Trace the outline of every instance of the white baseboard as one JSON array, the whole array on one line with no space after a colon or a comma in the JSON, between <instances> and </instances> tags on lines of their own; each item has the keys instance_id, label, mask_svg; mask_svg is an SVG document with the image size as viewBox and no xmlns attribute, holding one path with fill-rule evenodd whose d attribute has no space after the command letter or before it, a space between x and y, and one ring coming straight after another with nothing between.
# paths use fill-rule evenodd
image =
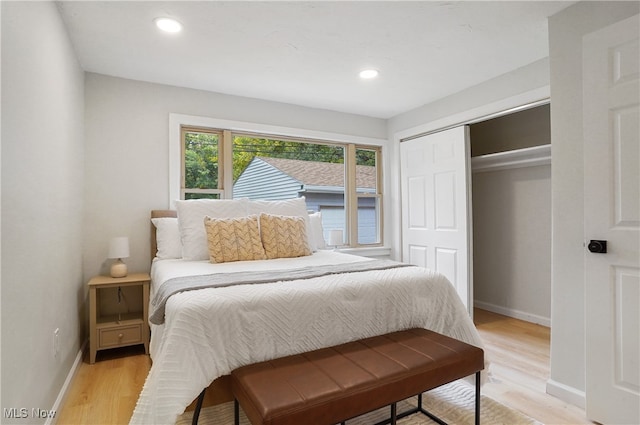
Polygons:
<instances>
[{"instance_id":1,"label":"white baseboard","mask_svg":"<svg viewBox=\"0 0 640 425\"><path fill-rule=\"evenodd\" d=\"M558 398L558 399L576 406L582 409L586 409L586 397L585 392L550 379L546 383L546 393Z\"/></svg>"},{"instance_id":2,"label":"white baseboard","mask_svg":"<svg viewBox=\"0 0 640 425\"><path fill-rule=\"evenodd\" d=\"M46 419L45 425L56 425L59 413L71 384L77 372L82 361L85 349L88 341L85 341L80 348L79 352L77 354L73 364L59 393L52 407L51 411L56 413L55 417L50 417Z\"/></svg>"},{"instance_id":3,"label":"white baseboard","mask_svg":"<svg viewBox=\"0 0 640 425\"><path fill-rule=\"evenodd\" d=\"M550 318L545 317L497 305L477 300L474 300L474 307L500 314L506 316L548 327L552 326Z\"/></svg>"}]
</instances>

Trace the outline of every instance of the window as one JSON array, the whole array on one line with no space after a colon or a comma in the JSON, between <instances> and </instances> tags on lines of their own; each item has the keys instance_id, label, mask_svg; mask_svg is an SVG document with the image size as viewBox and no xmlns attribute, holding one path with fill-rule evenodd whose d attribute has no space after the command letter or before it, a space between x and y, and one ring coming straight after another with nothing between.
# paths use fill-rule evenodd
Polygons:
<instances>
[{"instance_id":1,"label":"window","mask_svg":"<svg viewBox=\"0 0 640 425\"><path fill-rule=\"evenodd\" d=\"M341 145L259 137L248 135L233 135L233 197L270 200L285 199L304 196L309 211L322 212L323 224L326 241L330 230L339 229L346 233L345 194L345 147ZM332 210L340 209L338 214L326 215L325 208L329 206Z\"/></svg>"},{"instance_id":2,"label":"window","mask_svg":"<svg viewBox=\"0 0 640 425\"><path fill-rule=\"evenodd\" d=\"M220 142L222 133L217 131L183 127L181 133L182 164L181 169L181 199L210 198L216 199L222 197L223 193L220 176L221 165L220 161L221 155Z\"/></svg>"},{"instance_id":3,"label":"window","mask_svg":"<svg viewBox=\"0 0 640 425\"><path fill-rule=\"evenodd\" d=\"M377 246L382 244L381 148L342 141L337 142L305 137L300 138L201 126L186 126L179 123L181 143L181 182L180 199L210 198L243 198L273 200L304 196L309 210L322 212L325 241L331 230L338 229L343 231L345 245L353 247L364 246Z\"/></svg>"},{"instance_id":4,"label":"window","mask_svg":"<svg viewBox=\"0 0 640 425\"><path fill-rule=\"evenodd\" d=\"M358 229L357 240L359 245L377 244L381 243L381 232L380 223L382 222L381 209L381 202L382 194L380 190L381 185L380 180L380 174L378 171L378 163L379 149L362 149L356 147L355 151L356 171L356 177L355 181L356 187Z\"/></svg>"}]
</instances>

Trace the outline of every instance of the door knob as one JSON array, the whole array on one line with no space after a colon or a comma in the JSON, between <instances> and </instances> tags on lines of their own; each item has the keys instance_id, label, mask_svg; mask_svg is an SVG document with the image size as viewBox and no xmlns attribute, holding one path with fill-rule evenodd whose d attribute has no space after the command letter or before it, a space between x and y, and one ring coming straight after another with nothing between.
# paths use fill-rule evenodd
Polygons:
<instances>
[{"instance_id":1,"label":"door knob","mask_svg":"<svg viewBox=\"0 0 640 425\"><path fill-rule=\"evenodd\" d=\"M607 241L605 240L590 240L589 244L588 245L588 250L593 253L607 253Z\"/></svg>"}]
</instances>

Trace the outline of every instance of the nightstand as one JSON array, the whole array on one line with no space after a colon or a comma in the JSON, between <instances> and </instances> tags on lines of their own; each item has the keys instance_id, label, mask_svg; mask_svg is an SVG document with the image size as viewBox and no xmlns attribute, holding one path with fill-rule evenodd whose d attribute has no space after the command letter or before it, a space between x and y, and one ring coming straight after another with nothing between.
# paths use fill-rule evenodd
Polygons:
<instances>
[{"instance_id":1,"label":"nightstand","mask_svg":"<svg viewBox=\"0 0 640 425\"><path fill-rule=\"evenodd\" d=\"M96 353L100 350L139 344L144 344L145 352L149 354L149 338L150 334L148 320L149 287L150 277L148 273L133 273L125 277L117 278L106 276L95 276L88 283L90 294L90 364L95 363ZM128 302L122 303L123 297L123 288L129 293L133 290L134 298L142 301L133 306ZM114 300L115 307L105 308L107 297Z\"/></svg>"}]
</instances>

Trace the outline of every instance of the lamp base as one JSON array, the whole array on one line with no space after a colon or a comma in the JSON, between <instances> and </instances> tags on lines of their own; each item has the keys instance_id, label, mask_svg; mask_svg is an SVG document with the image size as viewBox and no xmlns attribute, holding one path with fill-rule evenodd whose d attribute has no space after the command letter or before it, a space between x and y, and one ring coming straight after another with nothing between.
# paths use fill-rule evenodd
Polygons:
<instances>
[{"instance_id":1,"label":"lamp base","mask_svg":"<svg viewBox=\"0 0 640 425\"><path fill-rule=\"evenodd\" d=\"M111 277L118 278L127 276L127 265L120 259L116 260L111 266L110 273Z\"/></svg>"}]
</instances>

